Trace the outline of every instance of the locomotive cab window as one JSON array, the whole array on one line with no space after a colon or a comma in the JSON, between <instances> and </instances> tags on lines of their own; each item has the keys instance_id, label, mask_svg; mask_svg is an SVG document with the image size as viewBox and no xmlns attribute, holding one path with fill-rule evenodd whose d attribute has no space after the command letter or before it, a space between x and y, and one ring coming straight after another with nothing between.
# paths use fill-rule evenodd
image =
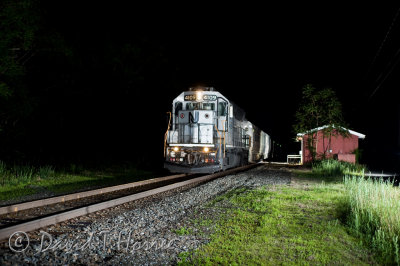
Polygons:
<instances>
[{"instance_id":1,"label":"locomotive cab window","mask_svg":"<svg viewBox=\"0 0 400 266\"><path fill-rule=\"evenodd\" d=\"M202 109L205 110L214 110L215 108L215 103L203 103L202 105Z\"/></svg>"},{"instance_id":2,"label":"locomotive cab window","mask_svg":"<svg viewBox=\"0 0 400 266\"><path fill-rule=\"evenodd\" d=\"M176 102L175 105L175 112L174 110L175 115L178 115L179 111L183 110L182 109L182 105L183 107L182 102Z\"/></svg>"},{"instance_id":3,"label":"locomotive cab window","mask_svg":"<svg viewBox=\"0 0 400 266\"><path fill-rule=\"evenodd\" d=\"M199 110L200 104L201 103L193 102L188 102L190 103L186 103L186 110Z\"/></svg>"},{"instance_id":4,"label":"locomotive cab window","mask_svg":"<svg viewBox=\"0 0 400 266\"><path fill-rule=\"evenodd\" d=\"M226 109L227 103L225 102L219 102L218 105L218 116L225 116L226 114Z\"/></svg>"},{"instance_id":5,"label":"locomotive cab window","mask_svg":"<svg viewBox=\"0 0 400 266\"><path fill-rule=\"evenodd\" d=\"M189 102L191 103L186 103L186 110L214 110L215 108L215 103L205 103Z\"/></svg>"}]
</instances>

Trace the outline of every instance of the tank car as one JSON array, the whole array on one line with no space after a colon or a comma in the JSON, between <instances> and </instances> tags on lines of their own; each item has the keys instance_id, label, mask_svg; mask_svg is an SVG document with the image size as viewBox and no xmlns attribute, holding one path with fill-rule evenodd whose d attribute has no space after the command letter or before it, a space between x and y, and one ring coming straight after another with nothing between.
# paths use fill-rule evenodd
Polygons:
<instances>
[{"instance_id":1,"label":"tank car","mask_svg":"<svg viewBox=\"0 0 400 266\"><path fill-rule=\"evenodd\" d=\"M195 87L183 92L173 100L168 127L164 140L164 152L165 160L164 167L175 173L212 173L247 164L251 162L257 162L264 159L268 159L271 148L271 141L270 136L248 121L243 110L220 93L211 87Z\"/></svg>"}]
</instances>

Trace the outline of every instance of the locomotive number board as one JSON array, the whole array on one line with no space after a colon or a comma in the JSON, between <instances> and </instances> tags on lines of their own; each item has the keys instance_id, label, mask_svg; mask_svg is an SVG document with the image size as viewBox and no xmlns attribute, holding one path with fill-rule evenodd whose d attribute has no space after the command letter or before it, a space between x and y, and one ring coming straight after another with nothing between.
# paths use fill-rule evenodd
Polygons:
<instances>
[{"instance_id":1,"label":"locomotive number board","mask_svg":"<svg viewBox=\"0 0 400 266\"><path fill-rule=\"evenodd\" d=\"M186 94L188 95L184 95L184 100L187 101L202 101L200 100L209 101L214 101L218 98L217 97L216 95L203 95L199 96L202 97L199 99L197 94Z\"/></svg>"}]
</instances>

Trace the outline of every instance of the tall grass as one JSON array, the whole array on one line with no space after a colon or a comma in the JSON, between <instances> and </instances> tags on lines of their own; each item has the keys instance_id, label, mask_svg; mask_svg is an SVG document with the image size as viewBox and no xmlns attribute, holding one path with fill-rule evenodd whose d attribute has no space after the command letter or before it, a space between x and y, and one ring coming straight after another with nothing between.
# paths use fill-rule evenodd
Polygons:
<instances>
[{"instance_id":1,"label":"tall grass","mask_svg":"<svg viewBox=\"0 0 400 266\"><path fill-rule=\"evenodd\" d=\"M325 160L319 161L313 164L312 166L312 170L313 174L323 177L327 177L342 176L345 174L350 174L348 173L357 174L362 174L364 171L364 166L356 164L354 164L346 162L329 159L330 160Z\"/></svg>"},{"instance_id":2,"label":"tall grass","mask_svg":"<svg viewBox=\"0 0 400 266\"><path fill-rule=\"evenodd\" d=\"M13 170L12 168L12 173L15 178L16 179L23 182L27 182L33 179L35 172L35 171L34 167L27 165L14 165Z\"/></svg>"},{"instance_id":3,"label":"tall grass","mask_svg":"<svg viewBox=\"0 0 400 266\"><path fill-rule=\"evenodd\" d=\"M364 177L365 168L361 165L356 165L344 162L333 160L323 160L313 164L312 173L317 176L322 177L328 177L343 176L346 195L345 203L348 209L347 221L350 226L374 252L382 263L386 265L400 264L400 189L388 181L368 179Z\"/></svg>"},{"instance_id":4,"label":"tall grass","mask_svg":"<svg viewBox=\"0 0 400 266\"><path fill-rule=\"evenodd\" d=\"M0 161L0 175L1 185L4 186L5 184L6 174L7 170L6 165L3 161Z\"/></svg>"},{"instance_id":5,"label":"tall grass","mask_svg":"<svg viewBox=\"0 0 400 266\"><path fill-rule=\"evenodd\" d=\"M45 166L37 168L27 164L25 165L21 165L15 164L11 166L0 160L0 181L1 181L0 185L4 186L11 185L16 185L24 183L28 183L38 178L42 178L45 179L51 177L55 175L55 171L54 167L50 166Z\"/></svg>"},{"instance_id":6,"label":"tall grass","mask_svg":"<svg viewBox=\"0 0 400 266\"><path fill-rule=\"evenodd\" d=\"M53 166L47 165L39 168L38 175L41 177L39 178L46 179L52 177L55 175L55 168Z\"/></svg>"},{"instance_id":7,"label":"tall grass","mask_svg":"<svg viewBox=\"0 0 400 266\"><path fill-rule=\"evenodd\" d=\"M392 183L387 181L366 179L363 177L346 175L344 178L344 183L347 193L347 201L350 211L348 221L351 226L356 232L360 234L378 255L384 264L395 264L400 265L400 257L399 253L400 247L400 191L398 187L394 187Z\"/></svg>"}]
</instances>

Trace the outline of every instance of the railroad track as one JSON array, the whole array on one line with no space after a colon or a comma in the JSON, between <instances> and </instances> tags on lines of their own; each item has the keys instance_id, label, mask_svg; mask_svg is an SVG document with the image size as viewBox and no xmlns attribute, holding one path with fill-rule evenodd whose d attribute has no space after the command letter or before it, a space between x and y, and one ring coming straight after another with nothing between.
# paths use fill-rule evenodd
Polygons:
<instances>
[{"instance_id":1,"label":"railroad track","mask_svg":"<svg viewBox=\"0 0 400 266\"><path fill-rule=\"evenodd\" d=\"M51 225L63 222L74 218L86 215L117 206L122 204L162 193L187 186L207 182L220 177L249 169L258 164L252 164L213 174L198 177L194 177L186 174L169 176L136 182L128 184L89 191L29 202L7 206L0 208L0 220L5 220L18 214L27 211L40 214L34 217L29 217L26 219L15 219L10 223L4 223L0 228L0 241L8 239L12 234L19 231L28 232ZM55 212L43 214L35 208L49 209L51 205L58 204L64 205L69 202L80 202L81 200L85 203L73 206L69 209L61 208L61 210L55 208ZM87 203L85 199L98 198L92 203ZM107 199L106 195L111 197Z\"/></svg>"},{"instance_id":2,"label":"railroad track","mask_svg":"<svg viewBox=\"0 0 400 266\"><path fill-rule=\"evenodd\" d=\"M133 188L138 187L165 182L177 180L180 178L189 178L194 175L182 174L178 174L180 175L175 175L164 177L155 178L141 181L124 184L86 191L64 195L42 199L31 201L14 204L6 206L0 207L0 215L6 215L12 213L21 212L19 211L35 208L46 206L59 203L64 203L68 201L85 198L102 194L111 193Z\"/></svg>"},{"instance_id":3,"label":"railroad track","mask_svg":"<svg viewBox=\"0 0 400 266\"><path fill-rule=\"evenodd\" d=\"M38 200L16 204L8 206L0 207L0 229L15 224L20 223L24 221L31 220L39 216L43 216L57 213L63 211L70 210L75 208L82 207L101 202L129 195L147 190L180 181L183 181L197 176L195 175L179 174L181 175L175 175L151 179L120 185L108 187L65 195Z\"/></svg>"}]
</instances>

